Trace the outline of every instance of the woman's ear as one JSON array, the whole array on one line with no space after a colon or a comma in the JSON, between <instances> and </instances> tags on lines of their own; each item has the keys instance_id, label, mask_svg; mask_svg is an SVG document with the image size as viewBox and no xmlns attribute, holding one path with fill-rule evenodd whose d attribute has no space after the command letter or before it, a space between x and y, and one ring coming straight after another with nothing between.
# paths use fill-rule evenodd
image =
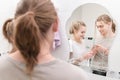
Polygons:
<instances>
[{"instance_id":1,"label":"woman's ear","mask_svg":"<svg viewBox=\"0 0 120 80\"><path fill-rule=\"evenodd\" d=\"M52 26L53 26L53 31L55 32L59 31L58 30L59 19L55 19L57 20L54 22Z\"/></svg>"},{"instance_id":2,"label":"woman's ear","mask_svg":"<svg viewBox=\"0 0 120 80\"><path fill-rule=\"evenodd\" d=\"M111 26L112 26L112 22L108 22L108 25Z\"/></svg>"}]
</instances>

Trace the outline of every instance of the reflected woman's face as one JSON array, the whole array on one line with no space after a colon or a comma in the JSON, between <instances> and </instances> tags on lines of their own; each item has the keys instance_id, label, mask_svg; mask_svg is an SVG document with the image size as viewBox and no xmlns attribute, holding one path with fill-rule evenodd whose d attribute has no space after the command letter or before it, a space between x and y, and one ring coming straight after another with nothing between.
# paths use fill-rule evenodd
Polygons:
<instances>
[{"instance_id":1,"label":"reflected woman's face","mask_svg":"<svg viewBox=\"0 0 120 80\"><path fill-rule=\"evenodd\" d=\"M74 38L78 40L80 40L84 39L84 38L86 31L86 27L84 26L82 26L78 29L80 30L75 30L74 33Z\"/></svg>"},{"instance_id":2,"label":"reflected woman's face","mask_svg":"<svg viewBox=\"0 0 120 80\"><path fill-rule=\"evenodd\" d=\"M98 21L97 23L96 21L96 25L98 30L102 36L106 36L109 32L111 29L111 27L109 23L106 23L102 21Z\"/></svg>"}]
</instances>

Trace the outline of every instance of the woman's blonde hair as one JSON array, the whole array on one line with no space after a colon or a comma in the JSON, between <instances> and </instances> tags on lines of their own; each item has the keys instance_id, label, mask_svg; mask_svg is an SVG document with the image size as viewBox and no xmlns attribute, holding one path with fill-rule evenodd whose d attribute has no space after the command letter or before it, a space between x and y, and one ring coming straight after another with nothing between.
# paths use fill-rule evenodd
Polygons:
<instances>
[{"instance_id":1,"label":"woman's blonde hair","mask_svg":"<svg viewBox=\"0 0 120 80\"><path fill-rule=\"evenodd\" d=\"M71 27L69 31L70 34L74 34L75 29L77 32L81 27L82 26L86 27L86 24L82 21L75 21L77 22L73 22Z\"/></svg>"}]
</instances>

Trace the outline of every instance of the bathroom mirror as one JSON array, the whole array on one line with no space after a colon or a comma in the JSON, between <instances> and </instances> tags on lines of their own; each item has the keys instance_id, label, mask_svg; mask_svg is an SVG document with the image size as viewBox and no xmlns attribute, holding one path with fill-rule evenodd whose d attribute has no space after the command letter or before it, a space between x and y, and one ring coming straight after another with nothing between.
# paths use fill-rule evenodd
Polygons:
<instances>
[{"instance_id":1,"label":"bathroom mirror","mask_svg":"<svg viewBox=\"0 0 120 80\"><path fill-rule=\"evenodd\" d=\"M115 29L116 29L115 26L116 24L108 10L104 7L98 4L94 3L88 3L83 5L82 5L75 9L67 21L66 26L66 33L68 38L69 46L69 62L73 64L77 65L83 68L92 73L100 75L107 76L109 71L108 62L109 49L110 49L114 40L116 32ZM81 56L84 56L89 53L90 58L88 60L88 58L82 61L80 61ZM95 51L94 54L89 51L93 50L93 45L95 47ZM74 59L75 60L77 59L79 63L74 63ZM79 57L79 61L78 59ZM113 26L115 27L112 27ZM77 38L78 37L80 38Z\"/></svg>"}]
</instances>

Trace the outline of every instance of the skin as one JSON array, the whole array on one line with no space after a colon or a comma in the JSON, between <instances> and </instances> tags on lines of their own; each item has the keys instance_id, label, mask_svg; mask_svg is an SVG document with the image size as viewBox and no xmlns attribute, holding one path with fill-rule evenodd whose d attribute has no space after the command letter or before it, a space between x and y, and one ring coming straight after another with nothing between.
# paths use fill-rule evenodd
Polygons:
<instances>
[{"instance_id":1,"label":"skin","mask_svg":"<svg viewBox=\"0 0 120 80\"><path fill-rule=\"evenodd\" d=\"M112 32L111 28L112 26L111 27L112 23L111 22L105 23L102 21L98 21L100 22L96 22L96 25L98 30L103 37L109 37L110 36Z\"/></svg>"},{"instance_id":2,"label":"skin","mask_svg":"<svg viewBox=\"0 0 120 80\"><path fill-rule=\"evenodd\" d=\"M81 43L84 38L86 31L86 27L85 26L81 26L79 30L74 30L74 40L79 43Z\"/></svg>"}]
</instances>

